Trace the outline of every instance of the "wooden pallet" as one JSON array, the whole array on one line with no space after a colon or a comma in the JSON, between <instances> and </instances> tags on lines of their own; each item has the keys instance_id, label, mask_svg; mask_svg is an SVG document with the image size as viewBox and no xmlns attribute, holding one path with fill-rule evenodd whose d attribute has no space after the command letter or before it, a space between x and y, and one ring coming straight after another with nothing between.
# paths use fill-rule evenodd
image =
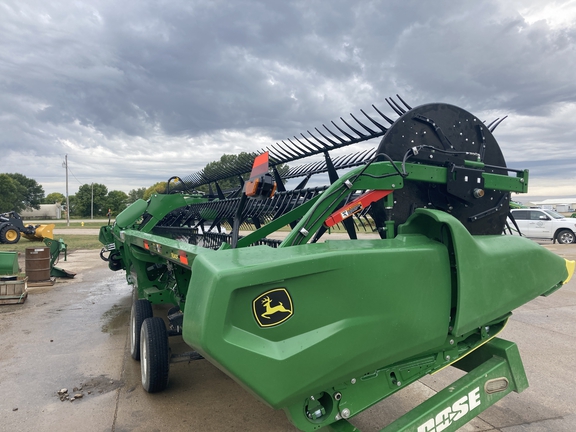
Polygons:
<instances>
[{"instance_id":1,"label":"wooden pallet","mask_svg":"<svg viewBox=\"0 0 576 432\"><path fill-rule=\"evenodd\" d=\"M27 286L28 277L13 279L9 277L7 278L0 278L0 305L13 304L20 304L24 303L28 295Z\"/></svg>"}]
</instances>

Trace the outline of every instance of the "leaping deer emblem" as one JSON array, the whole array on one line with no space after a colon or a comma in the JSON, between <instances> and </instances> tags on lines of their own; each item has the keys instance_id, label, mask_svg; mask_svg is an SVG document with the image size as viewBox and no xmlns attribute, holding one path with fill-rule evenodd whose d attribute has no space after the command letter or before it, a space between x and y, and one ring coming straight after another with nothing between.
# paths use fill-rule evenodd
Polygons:
<instances>
[{"instance_id":1,"label":"leaping deer emblem","mask_svg":"<svg viewBox=\"0 0 576 432\"><path fill-rule=\"evenodd\" d=\"M270 306L272 302L272 301L269 296L267 296L262 299L262 303L266 310L265 312L261 314L261 317L268 319L270 319L270 315L272 315L278 312L282 312L291 313L292 311L284 307L282 302L278 301L278 305L272 307Z\"/></svg>"}]
</instances>

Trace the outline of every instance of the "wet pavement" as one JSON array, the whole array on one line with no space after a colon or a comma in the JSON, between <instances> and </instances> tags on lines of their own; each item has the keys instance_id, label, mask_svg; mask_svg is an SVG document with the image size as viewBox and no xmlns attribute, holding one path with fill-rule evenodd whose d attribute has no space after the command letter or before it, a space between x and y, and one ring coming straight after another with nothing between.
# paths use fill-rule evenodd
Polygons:
<instances>
[{"instance_id":1,"label":"wet pavement","mask_svg":"<svg viewBox=\"0 0 576 432\"><path fill-rule=\"evenodd\" d=\"M131 298L122 280L122 275L104 272L102 268L88 268L86 254L94 263L94 254L98 255L97 250L86 253L79 252L70 255L69 262L62 262L61 267L78 272L77 279L58 283L51 287L32 288L24 305L5 305L0 308L0 333L2 340L0 355L0 429L6 431L52 431L62 429L111 430L112 422L105 426L104 419L114 419L118 394L117 390L122 384L121 374L126 338L126 326ZM61 402L57 394L58 390L67 387L72 394L74 387L83 387L84 398L73 402ZM102 428L92 428L99 423Z\"/></svg>"},{"instance_id":2,"label":"wet pavement","mask_svg":"<svg viewBox=\"0 0 576 432\"><path fill-rule=\"evenodd\" d=\"M171 364L169 389L159 394L148 394L141 388L139 363L131 359L128 350L128 324L132 294L122 272L112 273L98 257L98 251L75 251L59 266L78 273L75 279L56 283L53 287L33 289L24 305L0 305L0 431L41 431L72 430L124 432L131 431L295 431L282 412L270 409L245 391L232 380L205 360ZM573 332L576 321L576 279L548 298L538 298L515 311L502 337L516 342L519 346L530 384L529 388L521 394L512 393L468 424L462 431L538 432L543 431L573 431L576 427L576 337ZM377 431L459 376L458 372L450 368L441 373L421 380L380 403L354 419L354 423L366 432ZM576 245L551 245L547 247L568 258L576 259ZM178 336L169 340L173 354L189 350ZM71 394L82 393L82 399L60 401L58 391L64 388ZM156 312L161 316L164 311L157 307Z\"/></svg>"}]
</instances>

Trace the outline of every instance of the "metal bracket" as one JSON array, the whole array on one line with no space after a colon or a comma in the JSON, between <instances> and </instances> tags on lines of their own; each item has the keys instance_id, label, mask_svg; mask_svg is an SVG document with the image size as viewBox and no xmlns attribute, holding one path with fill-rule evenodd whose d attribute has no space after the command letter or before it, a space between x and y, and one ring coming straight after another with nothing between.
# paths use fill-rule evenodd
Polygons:
<instances>
[{"instance_id":1,"label":"metal bracket","mask_svg":"<svg viewBox=\"0 0 576 432\"><path fill-rule=\"evenodd\" d=\"M503 201L507 200L507 195L503 195L496 205L496 206L493 207L485 211L472 216L467 219L471 222L474 222L482 218L495 213L501 210L502 209L504 204ZM518 227L518 231L520 232L519 229Z\"/></svg>"},{"instance_id":2,"label":"metal bracket","mask_svg":"<svg viewBox=\"0 0 576 432\"><path fill-rule=\"evenodd\" d=\"M447 193L472 203L475 198L481 198L484 194L484 184L483 171L475 169L455 166L454 165L448 169L447 184Z\"/></svg>"}]
</instances>

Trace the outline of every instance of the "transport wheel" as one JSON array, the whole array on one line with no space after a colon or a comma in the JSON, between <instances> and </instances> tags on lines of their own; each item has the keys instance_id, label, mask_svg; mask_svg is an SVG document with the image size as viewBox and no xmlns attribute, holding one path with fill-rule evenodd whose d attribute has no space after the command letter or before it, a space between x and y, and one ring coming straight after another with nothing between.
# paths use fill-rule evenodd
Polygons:
<instances>
[{"instance_id":1,"label":"transport wheel","mask_svg":"<svg viewBox=\"0 0 576 432\"><path fill-rule=\"evenodd\" d=\"M160 392L166 388L168 383L169 369L169 352L168 337L165 325L163 319L159 317L145 319L142 325L140 339L141 365L141 376L142 384L145 390L150 393Z\"/></svg>"},{"instance_id":2,"label":"transport wheel","mask_svg":"<svg viewBox=\"0 0 576 432\"><path fill-rule=\"evenodd\" d=\"M4 227L0 233L0 241L3 243L9 244L13 244L17 243L20 239L21 235L19 230L12 225L8 225Z\"/></svg>"},{"instance_id":3,"label":"transport wheel","mask_svg":"<svg viewBox=\"0 0 576 432\"><path fill-rule=\"evenodd\" d=\"M142 299L138 299L133 302L131 310L130 327L130 352L133 359L140 360L140 338L141 326L145 319L153 317L152 305L148 300Z\"/></svg>"},{"instance_id":4,"label":"transport wheel","mask_svg":"<svg viewBox=\"0 0 576 432\"><path fill-rule=\"evenodd\" d=\"M571 231L566 229L558 232L556 239L560 244L570 244L575 242L575 234Z\"/></svg>"}]
</instances>

